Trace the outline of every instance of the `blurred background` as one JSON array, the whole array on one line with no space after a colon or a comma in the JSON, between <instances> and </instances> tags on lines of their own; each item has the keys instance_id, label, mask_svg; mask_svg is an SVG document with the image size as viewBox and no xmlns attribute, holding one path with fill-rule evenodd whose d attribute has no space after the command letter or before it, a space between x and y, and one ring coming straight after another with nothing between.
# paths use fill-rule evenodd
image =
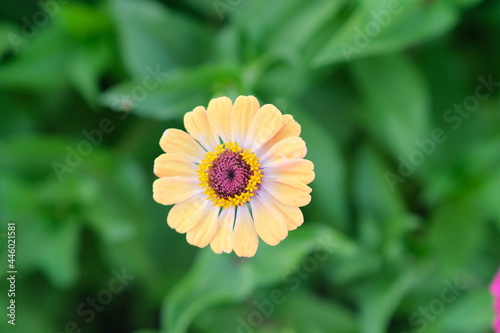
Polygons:
<instances>
[{"instance_id":1,"label":"blurred background","mask_svg":"<svg viewBox=\"0 0 500 333\"><path fill-rule=\"evenodd\" d=\"M0 184L1 332L268 333L432 333L491 332L492 300L487 287L500 264L500 0L367 0L363 1L165 0L24 0L0 2ZM219 95L234 98L240 94L257 96L262 104L271 103L299 120L316 173L311 204L304 208L305 223L276 248L261 243L256 258L246 259L189 246L184 237L169 228L165 221L169 208L152 201L153 161L161 152L157 142L166 128L183 128L183 114ZM16 326L8 324L9 280L7 236L9 222L16 225Z\"/></svg>"}]
</instances>

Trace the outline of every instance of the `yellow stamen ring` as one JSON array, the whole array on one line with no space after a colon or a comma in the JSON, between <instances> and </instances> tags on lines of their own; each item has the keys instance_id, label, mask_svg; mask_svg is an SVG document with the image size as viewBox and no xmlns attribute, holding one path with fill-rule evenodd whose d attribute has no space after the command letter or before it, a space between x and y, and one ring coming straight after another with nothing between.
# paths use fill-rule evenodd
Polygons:
<instances>
[{"instance_id":1,"label":"yellow stamen ring","mask_svg":"<svg viewBox=\"0 0 500 333\"><path fill-rule=\"evenodd\" d=\"M243 149L236 143L230 141L221 144L211 151L206 153L198 168L198 177L204 194L213 202L213 206L217 206L224 209L231 207L241 206L250 201L260 187L263 175L259 159L250 149ZM239 193L230 196L226 198L219 196L210 183L210 171L219 157L228 152L238 154L241 159L246 165L247 170L249 170L251 174L244 190Z\"/></svg>"}]
</instances>

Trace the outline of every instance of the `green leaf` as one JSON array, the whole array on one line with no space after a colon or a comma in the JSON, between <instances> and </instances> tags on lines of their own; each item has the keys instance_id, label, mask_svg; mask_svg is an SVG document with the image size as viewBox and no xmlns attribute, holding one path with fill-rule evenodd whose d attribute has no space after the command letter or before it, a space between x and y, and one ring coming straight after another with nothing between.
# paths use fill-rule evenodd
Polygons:
<instances>
[{"instance_id":1,"label":"green leaf","mask_svg":"<svg viewBox=\"0 0 500 333\"><path fill-rule=\"evenodd\" d=\"M405 158L414 150L418 148L414 141L428 138L431 134L429 123L430 111L430 97L423 79L417 69L410 60L401 55L389 55L381 57L364 59L356 61L352 66L363 97L366 102L365 108L360 115L364 125L373 137L390 149L396 157L401 154Z\"/></svg>"},{"instance_id":2,"label":"green leaf","mask_svg":"<svg viewBox=\"0 0 500 333\"><path fill-rule=\"evenodd\" d=\"M456 296L452 293L446 293L452 300L445 302L441 296L441 302L442 306L439 309L437 306L433 312L431 307L432 321L425 321L426 326L419 327L430 333L450 332L463 333L477 333L490 332L494 316L493 309L493 298L485 286L471 290L468 290L463 293L459 292ZM423 318L418 322L422 323ZM440 312L436 311L438 309L442 310ZM430 308L430 302L427 308ZM438 297L434 299L440 300Z\"/></svg>"},{"instance_id":3,"label":"green leaf","mask_svg":"<svg viewBox=\"0 0 500 333\"><path fill-rule=\"evenodd\" d=\"M75 47L68 64L68 77L70 81L80 93L90 106L94 106L96 103L96 98L99 93L99 81L103 72L110 62L111 60L111 50L109 46L109 42L103 41L99 41L95 43L80 44Z\"/></svg>"},{"instance_id":4,"label":"green leaf","mask_svg":"<svg viewBox=\"0 0 500 333\"><path fill-rule=\"evenodd\" d=\"M39 199L46 187L34 187L31 181L30 188L14 177L6 176L0 183L5 192L0 191L0 200L8 206L4 207L0 206L5 213L9 221L16 221L16 227L18 263L23 269L23 274L27 274L36 268L42 270L52 285L58 288L67 288L75 282L79 274L78 257L80 227L77 219L64 211L68 209L68 202L60 197L56 207L45 205L44 201ZM64 193L66 188L58 192ZM57 216L53 216L55 210Z\"/></svg>"},{"instance_id":5,"label":"green leaf","mask_svg":"<svg viewBox=\"0 0 500 333\"><path fill-rule=\"evenodd\" d=\"M368 283L357 291L361 309L360 318L360 332L367 333L383 333L388 331L388 327L393 314L401 301L410 289L418 280L417 270L407 267L406 270L394 276L385 278L379 278Z\"/></svg>"},{"instance_id":6,"label":"green leaf","mask_svg":"<svg viewBox=\"0 0 500 333\"><path fill-rule=\"evenodd\" d=\"M443 331L460 333L485 332L489 330L494 317L492 304L493 300L492 296L485 286L482 288L471 291L457 299L456 303L450 305L450 310L447 309L443 315ZM467 320L463 320L463 318L468 318Z\"/></svg>"},{"instance_id":7,"label":"green leaf","mask_svg":"<svg viewBox=\"0 0 500 333\"><path fill-rule=\"evenodd\" d=\"M297 268L297 266L305 256L314 250L321 250L329 255L353 251L353 245L344 237L337 233L329 227L319 225L301 226L291 233L279 246L273 247L261 245L255 257L247 259L240 258L236 259L233 255L217 255L208 250L201 252L189 274L168 294L163 304L162 315L162 332L169 333L179 333L186 332L193 319L202 311L218 304L238 302L248 297L256 288L268 286L282 281Z\"/></svg>"},{"instance_id":8,"label":"green leaf","mask_svg":"<svg viewBox=\"0 0 500 333\"><path fill-rule=\"evenodd\" d=\"M310 160L314 163L316 178L310 185L313 190L312 195L313 204L319 206L337 227L342 229L346 228L348 220L346 190L346 164L338 146L331 136L322 125L304 113L293 114L302 127L301 136L307 144L308 151L306 158Z\"/></svg>"},{"instance_id":9,"label":"green leaf","mask_svg":"<svg viewBox=\"0 0 500 333\"><path fill-rule=\"evenodd\" d=\"M492 176L488 181L483 191L480 192L477 198L478 202L478 205L484 209L485 214L491 216L496 222L497 228L500 232L500 205L498 205L498 198L500 195L500 172L496 173L498 174Z\"/></svg>"},{"instance_id":10,"label":"green leaf","mask_svg":"<svg viewBox=\"0 0 500 333\"><path fill-rule=\"evenodd\" d=\"M452 28L457 21L458 15L456 6L446 1L440 1L429 4L422 0L400 3L392 9L394 2L389 0L382 0L375 3L371 1L365 1L356 8L337 31L333 33L331 38L316 55L312 62L314 66L320 67L339 62L350 61L356 58L396 52L423 41L440 35Z\"/></svg>"},{"instance_id":11,"label":"green leaf","mask_svg":"<svg viewBox=\"0 0 500 333\"><path fill-rule=\"evenodd\" d=\"M294 329L294 332L333 332L352 333L357 332L355 318L351 311L335 300L321 298L313 294L309 291L302 291L300 290L295 292L286 294L285 303L282 305L276 305L279 319L280 314L283 315L283 320L289 322Z\"/></svg>"},{"instance_id":12,"label":"green leaf","mask_svg":"<svg viewBox=\"0 0 500 333\"><path fill-rule=\"evenodd\" d=\"M74 219L70 218L69 219L58 221L60 225L56 227L51 227L47 226L39 231L38 239L43 241L38 246L40 266L55 287L62 288L71 286L77 278L79 273L78 257L80 244L79 240L80 228L79 224Z\"/></svg>"},{"instance_id":13,"label":"green leaf","mask_svg":"<svg viewBox=\"0 0 500 333\"><path fill-rule=\"evenodd\" d=\"M26 39L26 43L22 45L19 54L1 67L0 68L0 87L20 89L27 89L43 91L60 87L65 83L66 75L65 71L60 69L67 61L66 57L67 53L67 42L66 37L57 26L49 26L44 29L39 31L32 39Z\"/></svg>"},{"instance_id":14,"label":"green leaf","mask_svg":"<svg viewBox=\"0 0 500 333\"><path fill-rule=\"evenodd\" d=\"M429 230L429 250L435 259L439 262L441 267L444 272L453 274L457 272L463 267L467 265L478 252L480 250L482 237L485 230L485 223L469 200L461 200L443 205L435 210L431 219L431 224Z\"/></svg>"},{"instance_id":15,"label":"green leaf","mask_svg":"<svg viewBox=\"0 0 500 333\"><path fill-rule=\"evenodd\" d=\"M214 93L223 87L229 86L237 80L237 69L230 67L220 67L208 66L186 71L171 73L162 73L154 76L150 75L146 85L144 80L131 81L119 84L104 93L100 98L103 104L113 109L128 112L132 109L136 115L163 120L179 118L188 111L199 105L206 105Z\"/></svg>"},{"instance_id":16,"label":"green leaf","mask_svg":"<svg viewBox=\"0 0 500 333\"><path fill-rule=\"evenodd\" d=\"M110 0L111 10L117 27L123 61L131 75L139 80L148 74L148 68L154 68L159 67L161 71L167 71L178 66L190 66L198 63L207 56L209 45L210 30L193 19L174 12L158 2L150 0Z\"/></svg>"},{"instance_id":17,"label":"green leaf","mask_svg":"<svg viewBox=\"0 0 500 333\"><path fill-rule=\"evenodd\" d=\"M0 36L2 36L2 38L0 38L0 56L9 49L13 47L11 43L11 39L12 39L14 35L18 36L18 32L15 25L7 22L0 22Z\"/></svg>"},{"instance_id":18,"label":"green leaf","mask_svg":"<svg viewBox=\"0 0 500 333\"><path fill-rule=\"evenodd\" d=\"M329 226L321 224L311 224L309 225L300 227L296 230L290 231L288 237L279 244L279 246L272 247L265 244L261 244L256 256L250 260L246 261L243 265L248 265L253 274L257 286L266 286L274 284L283 280L297 269L305 256L314 251L320 251L323 253L328 253L328 256L344 256L353 253L357 247L348 238Z\"/></svg>"},{"instance_id":19,"label":"green leaf","mask_svg":"<svg viewBox=\"0 0 500 333\"><path fill-rule=\"evenodd\" d=\"M360 241L371 250L380 248L385 258L392 261L404 259L405 235L417 227L416 218L406 212L400 192L390 187L386 175L388 167L374 149L364 146L356 154L354 162L354 170L353 193L357 211L360 217Z\"/></svg>"},{"instance_id":20,"label":"green leaf","mask_svg":"<svg viewBox=\"0 0 500 333\"><path fill-rule=\"evenodd\" d=\"M252 42L259 44L266 40L268 36L273 35L277 29L280 29L282 24L292 15L300 10L303 6L303 1L298 0L269 2L264 0L256 0L252 1L240 1L238 6L232 5L231 16L237 26L249 36ZM259 17L259 24L255 24L255 17ZM266 11L261 9L266 7Z\"/></svg>"},{"instance_id":21,"label":"green leaf","mask_svg":"<svg viewBox=\"0 0 500 333\"><path fill-rule=\"evenodd\" d=\"M307 47L311 41L322 27L331 21L338 13L340 9L344 6L346 1L336 1L320 0L312 3L308 2L303 3L303 6L298 8L284 20L282 24L276 26L276 33L269 35L267 31L266 37L269 47L276 49L284 49L291 53L302 52L308 52Z\"/></svg>"},{"instance_id":22,"label":"green leaf","mask_svg":"<svg viewBox=\"0 0 500 333\"><path fill-rule=\"evenodd\" d=\"M179 333L186 332L193 319L203 310L215 304L240 301L249 295L254 287L254 277L248 267L237 261L231 256L215 254L209 250L202 251L196 262L189 273L168 295L163 304L161 324L161 332L168 333Z\"/></svg>"},{"instance_id":23,"label":"green leaf","mask_svg":"<svg viewBox=\"0 0 500 333\"><path fill-rule=\"evenodd\" d=\"M404 207L402 199L399 194L399 191L392 191L385 177L385 173L388 169L388 167L378 153L372 147L365 146L360 148L356 155L354 174L353 190L355 201L360 212L380 220L385 220L400 214L404 212Z\"/></svg>"},{"instance_id":24,"label":"green leaf","mask_svg":"<svg viewBox=\"0 0 500 333\"><path fill-rule=\"evenodd\" d=\"M38 251L34 251L30 248L39 242L39 238L38 231L40 223L44 223L44 215L41 208L38 204L36 195L30 186L27 182L3 169L0 178L0 219L3 233L7 228L7 223L12 222L16 222L18 263L23 266L23 273L28 274L39 265L40 260ZM0 249L0 255L7 259L7 245ZM32 227L29 225L30 221L39 221ZM0 275L2 278L7 274L5 269Z\"/></svg>"}]
</instances>

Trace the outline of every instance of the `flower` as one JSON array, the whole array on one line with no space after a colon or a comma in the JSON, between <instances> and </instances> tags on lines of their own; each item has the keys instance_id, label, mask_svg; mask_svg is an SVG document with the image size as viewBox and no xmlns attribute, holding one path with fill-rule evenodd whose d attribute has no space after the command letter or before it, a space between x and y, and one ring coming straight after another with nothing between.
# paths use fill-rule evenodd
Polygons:
<instances>
[{"instance_id":1,"label":"flower","mask_svg":"<svg viewBox=\"0 0 500 333\"><path fill-rule=\"evenodd\" d=\"M494 319L493 326L495 333L500 333L500 268L490 286L490 290L492 295L493 295L494 301L494 307L496 315L496 318Z\"/></svg>"},{"instance_id":2,"label":"flower","mask_svg":"<svg viewBox=\"0 0 500 333\"><path fill-rule=\"evenodd\" d=\"M183 117L187 133L177 129L167 129L160 140L160 146L165 152L154 161L154 172L159 178L153 184L153 199L162 205L173 205L167 217L168 225L180 233L187 233L187 243L203 248L209 244L215 253L230 252L234 251L238 256L251 257L256 253L260 237L266 244L275 245L287 237L289 230L294 230L303 223L303 215L299 208L308 204L311 200L309 183L314 179L313 162L303 159L307 151L304 141L299 137L301 128L291 115L283 115L274 105L268 104L261 106L255 96L239 96L234 103L227 97L213 98L206 109L200 105Z\"/></svg>"}]
</instances>

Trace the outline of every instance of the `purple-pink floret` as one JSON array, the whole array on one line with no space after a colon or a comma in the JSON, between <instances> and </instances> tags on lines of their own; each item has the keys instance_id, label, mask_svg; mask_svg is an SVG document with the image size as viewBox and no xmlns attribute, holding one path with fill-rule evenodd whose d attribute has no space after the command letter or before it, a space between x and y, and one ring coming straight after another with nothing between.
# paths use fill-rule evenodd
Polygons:
<instances>
[{"instance_id":1,"label":"purple-pink floret","mask_svg":"<svg viewBox=\"0 0 500 333\"><path fill-rule=\"evenodd\" d=\"M253 173L249 165L245 162L240 154L227 150L226 150L212 162L212 166L208 172L209 178L209 184L218 196L225 199L239 194L245 191L247 184Z\"/></svg>"},{"instance_id":2,"label":"purple-pink floret","mask_svg":"<svg viewBox=\"0 0 500 333\"><path fill-rule=\"evenodd\" d=\"M500 268L490 286L490 290L493 296L494 302L495 320L494 318L493 327L495 333L500 333Z\"/></svg>"}]
</instances>

